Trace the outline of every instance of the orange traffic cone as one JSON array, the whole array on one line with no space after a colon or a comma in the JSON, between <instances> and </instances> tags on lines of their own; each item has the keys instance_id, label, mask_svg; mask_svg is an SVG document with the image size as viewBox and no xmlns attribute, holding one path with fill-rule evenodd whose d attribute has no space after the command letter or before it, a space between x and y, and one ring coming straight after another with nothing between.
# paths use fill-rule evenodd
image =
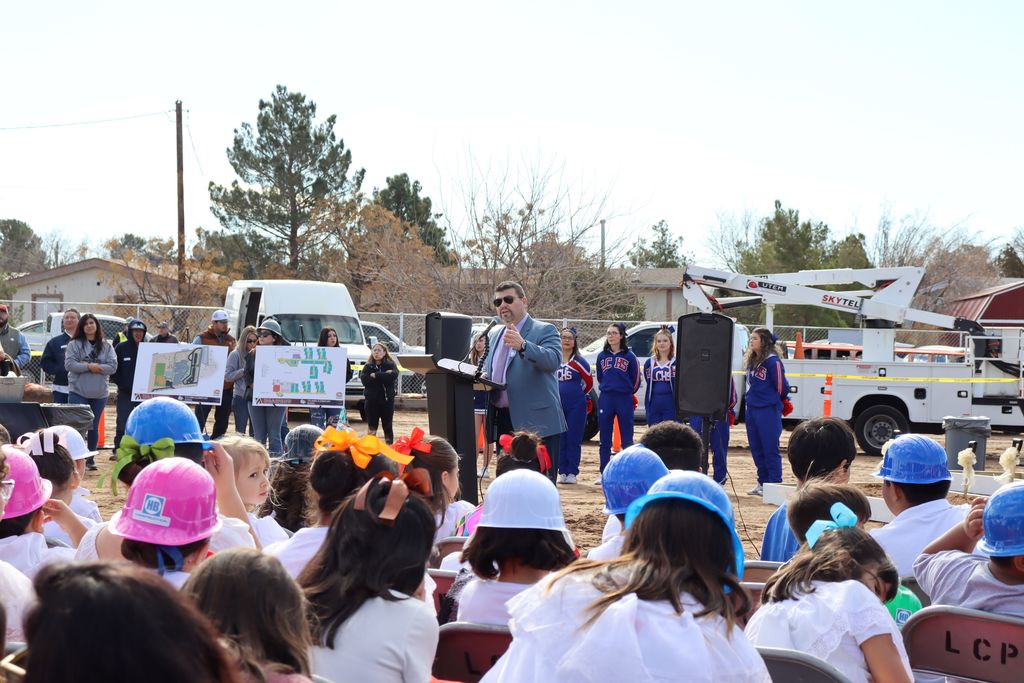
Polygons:
<instances>
[{"instance_id":1,"label":"orange traffic cone","mask_svg":"<svg viewBox=\"0 0 1024 683\"><path fill-rule=\"evenodd\" d=\"M478 438L478 450L482 451L485 447L486 443L485 436L486 424L482 423L479 431Z\"/></svg>"},{"instance_id":2,"label":"orange traffic cone","mask_svg":"<svg viewBox=\"0 0 1024 683\"><path fill-rule=\"evenodd\" d=\"M617 417L615 417L613 426L612 453L619 453L622 449L621 436Z\"/></svg>"},{"instance_id":3,"label":"orange traffic cone","mask_svg":"<svg viewBox=\"0 0 1024 683\"><path fill-rule=\"evenodd\" d=\"M105 448L105 411L102 411L100 417L98 425L97 432L98 439L97 444L97 448Z\"/></svg>"}]
</instances>

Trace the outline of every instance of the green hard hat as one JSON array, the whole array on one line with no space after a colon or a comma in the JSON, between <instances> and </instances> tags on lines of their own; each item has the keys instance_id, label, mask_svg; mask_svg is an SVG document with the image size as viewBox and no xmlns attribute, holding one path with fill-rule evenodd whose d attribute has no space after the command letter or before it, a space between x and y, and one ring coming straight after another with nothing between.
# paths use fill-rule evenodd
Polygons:
<instances>
[{"instance_id":1,"label":"green hard hat","mask_svg":"<svg viewBox=\"0 0 1024 683\"><path fill-rule=\"evenodd\" d=\"M885 604L887 608L899 627L902 627L912 614L922 609L922 604L920 600L910 589L905 586L901 585L898 590L896 596L890 601Z\"/></svg>"}]
</instances>

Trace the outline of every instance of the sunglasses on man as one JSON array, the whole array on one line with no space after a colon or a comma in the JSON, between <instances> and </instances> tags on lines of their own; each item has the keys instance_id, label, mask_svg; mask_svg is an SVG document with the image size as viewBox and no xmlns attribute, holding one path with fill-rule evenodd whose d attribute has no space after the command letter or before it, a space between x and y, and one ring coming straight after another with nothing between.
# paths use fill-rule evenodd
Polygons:
<instances>
[{"instance_id":1,"label":"sunglasses on man","mask_svg":"<svg viewBox=\"0 0 1024 683\"><path fill-rule=\"evenodd\" d=\"M516 299L516 297L512 295L507 295L503 297L494 298L493 303L494 307L499 307L503 301L506 304L512 304Z\"/></svg>"}]
</instances>

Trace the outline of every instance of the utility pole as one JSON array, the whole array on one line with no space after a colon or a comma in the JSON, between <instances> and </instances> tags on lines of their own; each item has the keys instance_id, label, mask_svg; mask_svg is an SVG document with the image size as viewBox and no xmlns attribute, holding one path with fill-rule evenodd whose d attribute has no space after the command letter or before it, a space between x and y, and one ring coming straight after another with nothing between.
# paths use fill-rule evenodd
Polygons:
<instances>
[{"instance_id":1,"label":"utility pole","mask_svg":"<svg viewBox=\"0 0 1024 683\"><path fill-rule=\"evenodd\" d=\"M184 268L185 254L185 231L183 177L183 146L182 123L182 103L179 99L176 103L176 142L177 164L177 204L178 278L178 303L183 302L185 291L185 272Z\"/></svg>"},{"instance_id":2,"label":"utility pole","mask_svg":"<svg viewBox=\"0 0 1024 683\"><path fill-rule=\"evenodd\" d=\"M601 219L600 222L601 245L600 258L600 267L603 272L605 269L605 219Z\"/></svg>"}]
</instances>

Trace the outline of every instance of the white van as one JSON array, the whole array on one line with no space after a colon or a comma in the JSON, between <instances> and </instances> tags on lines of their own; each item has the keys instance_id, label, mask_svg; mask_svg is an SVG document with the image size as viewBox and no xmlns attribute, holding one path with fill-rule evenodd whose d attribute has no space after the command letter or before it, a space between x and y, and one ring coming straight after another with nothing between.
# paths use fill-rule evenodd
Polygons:
<instances>
[{"instance_id":1,"label":"white van","mask_svg":"<svg viewBox=\"0 0 1024 683\"><path fill-rule=\"evenodd\" d=\"M291 344L316 346L321 328L332 327L337 331L340 345L345 347L355 373L346 388L346 407L363 411L363 388L357 374L369 357L370 351L366 345L357 311L345 284L299 280L239 280L232 283L227 291L224 308L228 315L231 334L236 337L246 325L258 326L265 318L272 317L280 323L285 337Z\"/></svg>"}]
</instances>

